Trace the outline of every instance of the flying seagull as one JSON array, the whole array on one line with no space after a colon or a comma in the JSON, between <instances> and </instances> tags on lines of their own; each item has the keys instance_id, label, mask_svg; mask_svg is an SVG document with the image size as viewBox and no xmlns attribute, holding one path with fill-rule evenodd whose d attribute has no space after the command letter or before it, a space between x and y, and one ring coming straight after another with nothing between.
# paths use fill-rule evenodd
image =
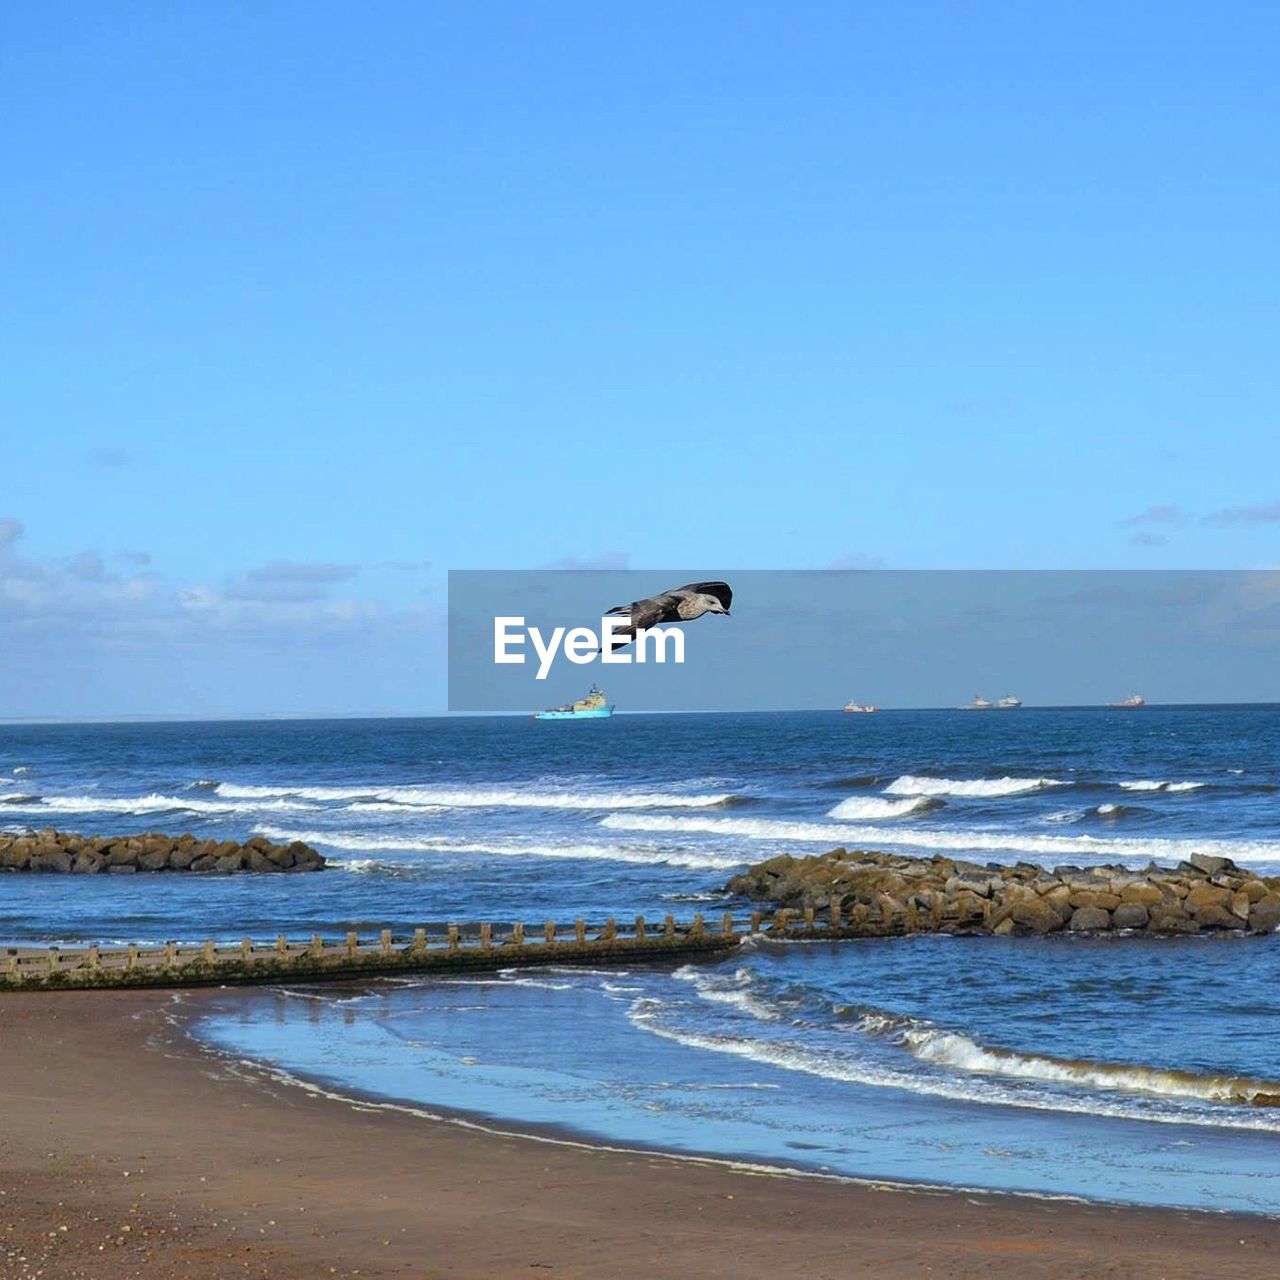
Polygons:
<instances>
[{"instance_id":1,"label":"flying seagull","mask_svg":"<svg viewBox=\"0 0 1280 1280\"><path fill-rule=\"evenodd\" d=\"M708 613L729 616L733 590L724 581L711 581L684 585L643 599L610 608L605 616L628 617L628 625L615 627L613 647L619 647L633 640L637 631L666 623L690 622Z\"/></svg>"}]
</instances>

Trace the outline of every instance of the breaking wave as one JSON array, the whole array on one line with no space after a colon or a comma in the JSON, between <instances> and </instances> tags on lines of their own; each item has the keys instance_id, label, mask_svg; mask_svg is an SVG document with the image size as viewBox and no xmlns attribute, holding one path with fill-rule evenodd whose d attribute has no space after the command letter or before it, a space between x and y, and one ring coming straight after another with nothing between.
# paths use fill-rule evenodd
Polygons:
<instances>
[{"instance_id":1,"label":"breaking wave","mask_svg":"<svg viewBox=\"0 0 1280 1280\"><path fill-rule=\"evenodd\" d=\"M266 809L285 811L313 810L315 806L284 798L251 804L196 799L189 796L171 796L152 793L137 797L112 797L83 795L19 796L6 798L6 803L42 813L90 814L103 813L134 814L170 812L183 812L209 814L223 814Z\"/></svg>"},{"instance_id":2,"label":"breaking wave","mask_svg":"<svg viewBox=\"0 0 1280 1280\"><path fill-rule=\"evenodd\" d=\"M958 780L912 775L902 775L885 787L885 794L907 796L987 798L1022 795L1053 787L1067 786L1072 784L1046 777L1030 778L1005 777L994 779Z\"/></svg>"},{"instance_id":3,"label":"breaking wave","mask_svg":"<svg viewBox=\"0 0 1280 1280\"><path fill-rule=\"evenodd\" d=\"M1121 789L1136 792L1186 792L1200 789L1207 784L1191 781L1171 781L1140 780L1136 781L1123 781L1118 784Z\"/></svg>"},{"instance_id":4,"label":"breaking wave","mask_svg":"<svg viewBox=\"0 0 1280 1280\"><path fill-rule=\"evenodd\" d=\"M1139 808L1118 803L1104 803L1094 807L1078 810L1069 810L1050 813L1044 819L1048 822L1075 822L1094 817L1110 821L1116 821L1128 815L1143 812Z\"/></svg>"},{"instance_id":5,"label":"breaking wave","mask_svg":"<svg viewBox=\"0 0 1280 1280\"><path fill-rule=\"evenodd\" d=\"M1031 834L982 829L947 830L909 825L893 828L755 818L612 814L600 819L600 827L616 830L693 833L744 837L750 839L885 848L904 848L964 852L984 851L1041 854L1049 857L1086 856L1100 860L1182 860L1197 852L1228 857L1240 862L1280 861L1280 841L1219 840L1186 838L1129 838L1113 836Z\"/></svg>"},{"instance_id":6,"label":"breaking wave","mask_svg":"<svg viewBox=\"0 0 1280 1280\"><path fill-rule=\"evenodd\" d=\"M828 811L827 817L841 819L864 819L869 820L898 818L935 808L944 802L929 796L914 796L899 800L890 800L874 797L852 797L839 803Z\"/></svg>"},{"instance_id":7,"label":"breaking wave","mask_svg":"<svg viewBox=\"0 0 1280 1280\"><path fill-rule=\"evenodd\" d=\"M672 975L691 983L701 1001L731 1008L774 1029L787 1023L806 1035L803 1041L777 1039L775 1029L762 1036L690 1028L679 1021L679 1006L649 996L634 1000L627 1017L638 1028L691 1047L738 1056L790 1070L861 1085L894 1088L965 1102L1219 1127L1274 1130L1280 1127L1274 1108L1280 1108L1280 1082L1221 1074L1036 1055L987 1046L961 1033L942 1029L916 1018L865 1007L836 1006L822 998L823 1019L853 1018L854 1039L835 1049L812 1037L820 1026L798 1016L800 1000L781 998L747 968L729 975L688 965ZM931 1071L897 1064L872 1050L876 1041L890 1050L899 1048ZM1187 1110L1188 1102L1240 1107L1238 1112ZM1164 1103L1168 1110L1155 1110L1136 1095ZM867 1036L867 1051L857 1049L860 1037Z\"/></svg>"},{"instance_id":8,"label":"breaking wave","mask_svg":"<svg viewBox=\"0 0 1280 1280\"><path fill-rule=\"evenodd\" d=\"M654 846L632 846L580 843L558 845L510 841L488 841L415 836L383 836L341 831L298 831L258 825L257 832L272 840L283 841L301 840L307 843L364 853L380 852L466 854L618 862L652 866L670 865L702 869L722 870L740 867L745 859L681 850L667 850ZM366 871L383 869L383 865L367 859L355 859L341 864L349 870ZM404 864L386 864L401 870Z\"/></svg>"},{"instance_id":9,"label":"breaking wave","mask_svg":"<svg viewBox=\"0 0 1280 1280\"><path fill-rule=\"evenodd\" d=\"M357 801L392 804L407 808L427 806L435 808L486 808L503 807L553 809L598 809L699 808L727 807L749 802L750 797L729 793L683 793L526 791L510 788L435 788L411 786L357 787L302 787L240 785L219 782L214 790L222 797L258 801L275 797L298 798L317 801Z\"/></svg>"},{"instance_id":10,"label":"breaking wave","mask_svg":"<svg viewBox=\"0 0 1280 1280\"><path fill-rule=\"evenodd\" d=\"M1263 1107L1280 1107L1280 1082L1156 1067L1037 1055L984 1045L964 1034L924 1026L913 1026L901 1032L901 1043L916 1057L925 1062L976 1073L1111 1091L1138 1092L1164 1097Z\"/></svg>"}]
</instances>

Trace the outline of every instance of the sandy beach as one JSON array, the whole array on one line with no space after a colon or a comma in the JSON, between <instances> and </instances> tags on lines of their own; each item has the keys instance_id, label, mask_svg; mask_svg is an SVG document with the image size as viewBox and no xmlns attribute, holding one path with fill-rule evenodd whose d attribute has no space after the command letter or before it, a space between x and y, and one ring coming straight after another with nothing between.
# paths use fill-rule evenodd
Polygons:
<instances>
[{"instance_id":1,"label":"sandy beach","mask_svg":"<svg viewBox=\"0 0 1280 1280\"><path fill-rule=\"evenodd\" d=\"M1252 1277L1271 1274L1280 1225L1270 1220L1186 1212L1138 1210L1024 1198L881 1189L806 1178L752 1174L717 1164L605 1151L495 1134L318 1096L208 1054L185 1034L172 996L161 991L12 996L0 1002L0 1274L7 1276L193 1278L416 1277L676 1275L691 1270L710 1276L980 1276ZM183 996L187 1011L214 995Z\"/></svg>"}]
</instances>

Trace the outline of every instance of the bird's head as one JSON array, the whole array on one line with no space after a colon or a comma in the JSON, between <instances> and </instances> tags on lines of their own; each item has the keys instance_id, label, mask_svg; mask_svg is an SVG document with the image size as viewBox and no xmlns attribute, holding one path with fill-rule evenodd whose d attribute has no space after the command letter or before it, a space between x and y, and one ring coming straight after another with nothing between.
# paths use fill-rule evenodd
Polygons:
<instances>
[{"instance_id":1,"label":"bird's head","mask_svg":"<svg viewBox=\"0 0 1280 1280\"><path fill-rule=\"evenodd\" d=\"M718 598L711 596L706 597L708 603L707 608L708 613L730 616L730 610L723 605Z\"/></svg>"}]
</instances>

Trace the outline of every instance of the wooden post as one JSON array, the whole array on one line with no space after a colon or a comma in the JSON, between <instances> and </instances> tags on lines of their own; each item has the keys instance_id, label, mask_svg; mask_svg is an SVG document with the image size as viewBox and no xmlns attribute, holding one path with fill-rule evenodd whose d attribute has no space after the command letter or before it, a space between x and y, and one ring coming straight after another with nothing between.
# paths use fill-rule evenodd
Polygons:
<instances>
[{"instance_id":1,"label":"wooden post","mask_svg":"<svg viewBox=\"0 0 1280 1280\"><path fill-rule=\"evenodd\" d=\"M555 935L556 927L553 921L547 920L544 925L544 935L547 946L551 946L555 944Z\"/></svg>"},{"instance_id":2,"label":"wooden post","mask_svg":"<svg viewBox=\"0 0 1280 1280\"><path fill-rule=\"evenodd\" d=\"M704 935L704 923L702 913L698 913L694 915L690 932L691 937L700 938Z\"/></svg>"},{"instance_id":3,"label":"wooden post","mask_svg":"<svg viewBox=\"0 0 1280 1280\"><path fill-rule=\"evenodd\" d=\"M480 924L480 946L485 951L490 951L492 948L492 931L491 924L487 923Z\"/></svg>"},{"instance_id":4,"label":"wooden post","mask_svg":"<svg viewBox=\"0 0 1280 1280\"><path fill-rule=\"evenodd\" d=\"M516 947L522 947L524 944L524 924L521 922L515 922L512 928L512 945Z\"/></svg>"},{"instance_id":5,"label":"wooden post","mask_svg":"<svg viewBox=\"0 0 1280 1280\"><path fill-rule=\"evenodd\" d=\"M383 929L380 936L381 940L381 951L384 956L390 955L392 951L392 932L388 929Z\"/></svg>"},{"instance_id":6,"label":"wooden post","mask_svg":"<svg viewBox=\"0 0 1280 1280\"><path fill-rule=\"evenodd\" d=\"M207 940L203 946L203 961L210 964L215 963L216 953L215 943L211 940Z\"/></svg>"},{"instance_id":7,"label":"wooden post","mask_svg":"<svg viewBox=\"0 0 1280 1280\"><path fill-rule=\"evenodd\" d=\"M830 907L830 926L832 930L840 930L842 921L841 905L839 897L832 900Z\"/></svg>"},{"instance_id":8,"label":"wooden post","mask_svg":"<svg viewBox=\"0 0 1280 1280\"><path fill-rule=\"evenodd\" d=\"M586 934L585 923L581 918L575 919L575 939L578 944L585 944Z\"/></svg>"},{"instance_id":9,"label":"wooden post","mask_svg":"<svg viewBox=\"0 0 1280 1280\"><path fill-rule=\"evenodd\" d=\"M762 922L762 914L758 911L751 913L750 922L750 932L757 935L760 931Z\"/></svg>"},{"instance_id":10,"label":"wooden post","mask_svg":"<svg viewBox=\"0 0 1280 1280\"><path fill-rule=\"evenodd\" d=\"M275 948L279 957L283 958L287 953L288 944L284 934L278 934Z\"/></svg>"},{"instance_id":11,"label":"wooden post","mask_svg":"<svg viewBox=\"0 0 1280 1280\"><path fill-rule=\"evenodd\" d=\"M252 940L247 936L242 939L240 946L241 962L246 966L251 964L253 959L253 947Z\"/></svg>"},{"instance_id":12,"label":"wooden post","mask_svg":"<svg viewBox=\"0 0 1280 1280\"><path fill-rule=\"evenodd\" d=\"M419 953L427 949L426 933L425 928L417 927L414 932L413 951Z\"/></svg>"},{"instance_id":13,"label":"wooden post","mask_svg":"<svg viewBox=\"0 0 1280 1280\"><path fill-rule=\"evenodd\" d=\"M168 969L176 967L177 953L177 948L176 943L169 941L165 947L165 965Z\"/></svg>"},{"instance_id":14,"label":"wooden post","mask_svg":"<svg viewBox=\"0 0 1280 1280\"><path fill-rule=\"evenodd\" d=\"M138 959L138 948L136 944L129 944L127 948L126 959L126 970L132 970L136 968Z\"/></svg>"},{"instance_id":15,"label":"wooden post","mask_svg":"<svg viewBox=\"0 0 1280 1280\"><path fill-rule=\"evenodd\" d=\"M7 960L7 970L8 974L11 978L16 980L19 976L18 958L14 955L10 955Z\"/></svg>"},{"instance_id":16,"label":"wooden post","mask_svg":"<svg viewBox=\"0 0 1280 1280\"><path fill-rule=\"evenodd\" d=\"M93 945L88 948L86 955L86 963L88 970L95 971L99 968L100 962L99 946Z\"/></svg>"},{"instance_id":17,"label":"wooden post","mask_svg":"<svg viewBox=\"0 0 1280 1280\"><path fill-rule=\"evenodd\" d=\"M609 917L606 921L601 937L608 942L613 942L616 938L616 922L613 917Z\"/></svg>"},{"instance_id":18,"label":"wooden post","mask_svg":"<svg viewBox=\"0 0 1280 1280\"><path fill-rule=\"evenodd\" d=\"M637 916L635 923L635 936L637 941L644 941L646 937L646 922L644 916Z\"/></svg>"},{"instance_id":19,"label":"wooden post","mask_svg":"<svg viewBox=\"0 0 1280 1280\"><path fill-rule=\"evenodd\" d=\"M349 930L346 934L346 945L349 958L355 958L358 953L358 932Z\"/></svg>"},{"instance_id":20,"label":"wooden post","mask_svg":"<svg viewBox=\"0 0 1280 1280\"><path fill-rule=\"evenodd\" d=\"M786 932L789 926L790 910L787 908L781 908L776 913L775 918L777 929L781 932Z\"/></svg>"},{"instance_id":21,"label":"wooden post","mask_svg":"<svg viewBox=\"0 0 1280 1280\"><path fill-rule=\"evenodd\" d=\"M669 939L675 937L676 931L674 916L671 914L666 914L664 918L664 936Z\"/></svg>"},{"instance_id":22,"label":"wooden post","mask_svg":"<svg viewBox=\"0 0 1280 1280\"><path fill-rule=\"evenodd\" d=\"M58 972L60 968L60 957L57 945L48 947L48 970L50 974Z\"/></svg>"},{"instance_id":23,"label":"wooden post","mask_svg":"<svg viewBox=\"0 0 1280 1280\"><path fill-rule=\"evenodd\" d=\"M447 927L447 935L448 949L456 952L459 948L459 933L457 924L449 924Z\"/></svg>"},{"instance_id":24,"label":"wooden post","mask_svg":"<svg viewBox=\"0 0 1280 1280\"><path fill-rule=\"evenodd\" d=\"M726 912L723 917L722 926L722 934L727 937L733 937L735 932L732 913Z\"/></svg>"},{"instance_id":25,"label":"wooden post","mask_svg":"<svg viewBox=\"0 0 1280 1280\"><path fill-rule=\"evenodd\" d=\"M811 931L814 929L815 921L815 910L813 906L806 906L804 909L804 922L806 930Z\"/></svg>"},{"instance_id":26,"label":"wooden post","mask_svg":"<svg viewBox=\"0 0 1280 1280\"><path fill-rule=\"evenodd\" d=\"M323 940L320 934L314 933L311 938L309 950L311 958L318 958L322 957L324 948Z\"/></svg>"}]
</instances>

